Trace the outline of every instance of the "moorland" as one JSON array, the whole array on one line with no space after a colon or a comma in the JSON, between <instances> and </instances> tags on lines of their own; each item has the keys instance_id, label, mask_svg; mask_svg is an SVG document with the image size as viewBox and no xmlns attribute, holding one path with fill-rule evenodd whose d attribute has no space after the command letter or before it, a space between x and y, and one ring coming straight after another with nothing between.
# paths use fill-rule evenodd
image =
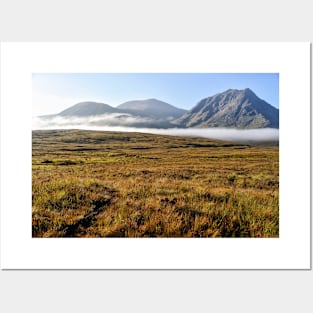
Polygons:
<instances>
[{"instance_id":1,"label":"moorland","mask_svg":"<svg viewBox=\"0 0 313 313\"><path fill-rule=\"evenodd\" d=\"M139 133L113 132L78 130L38 130L32 132L32 237L279 237L279 151L278 144L269 145L226 142L201 138L180 137Z\"/></svg>"}]
</instances>

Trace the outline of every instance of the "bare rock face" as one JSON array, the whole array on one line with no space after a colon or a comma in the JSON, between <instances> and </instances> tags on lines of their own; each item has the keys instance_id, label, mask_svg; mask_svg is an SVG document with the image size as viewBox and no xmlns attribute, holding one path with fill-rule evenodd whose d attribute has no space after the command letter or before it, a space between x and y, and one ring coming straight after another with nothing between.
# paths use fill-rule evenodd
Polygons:
<instances>
[{"instance_id":1,"label":"bare rock face","mask_svg":"<svg viewBox=\"0 0 313 313\"><path fill-rule=\"evenodd\" d=\"M256 95L253 91L248 88L242 90L230 89L226 91L201 100L190 110L182 116L171 123L180 127L200 127L198 128L213 127L240 128L242 129L261 128L267 127L274 128L279 128L279 110L258 97Z\"/></svg>"}]
</instances>

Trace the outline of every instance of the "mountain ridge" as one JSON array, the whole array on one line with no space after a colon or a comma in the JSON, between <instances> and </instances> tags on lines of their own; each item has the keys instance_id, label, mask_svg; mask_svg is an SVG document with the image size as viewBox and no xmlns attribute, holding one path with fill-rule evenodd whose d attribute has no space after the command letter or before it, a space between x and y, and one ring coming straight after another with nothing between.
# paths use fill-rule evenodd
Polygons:
<instances>
[{"instance_id":1,"label":"mountain ridge","mask_svg":"<svg viewBox=\"0 0 313 313\"><path fill-rule=\"evenodd\" d=\"M229 89L225 91L203 99L198 102L197 104L181 117L173 121L173 124L178 125L181 127L197 127L201 128L206 127L219 127L252 128L262 128L266 127L273 128L279 128L279 110L260 98L249 88L246 88L241 90L235 89Z\"/></svg>"},{"instance_id":2,"label":"mountain ridge","mask_svg":"<svg viewBox=\"0 0 313 313\"><path fill-rule=\"evenodd\" d=\"M142 100L134 100L125 102L115 107L109 105L104 103L88 101L80 102L64 110L57 114L40 116L45 119L56 117L61 117L65 118L78 117L82 118L94 116L105 116L107 117L103 123L109 123L109 117L114 116L114 125L132 126L134 127L187 128L191 127L200 128L207 128L214 127L248 129L261 128L279 128L279 110L260 98L249 88L243 89L230 89L202 99L195 104L190 110L181 109L163 101L153 98ZM96 122L101 125L102 121Z\"/></svg>"},{"instance_id":3,"label":"mountain ridge","mask_svg":"<svg viewBox=\"0 0 313 313\"><path fill-rule=\"evenodd\" d=\"M116 113L116 109L107 104L98 102L88 101L83 101L85 102L80 102L64 110L57 114L57 115L62 116L83 116L98 115L108 113Z\"/></svg>"},{"instance_id":4,"label":"mountain ridge","mask_svg":"<svg viewBox=\"0 0 313 313\"><path fill-rule=\"evenodd\" d=\"M183 114L187 112L187 110L181 109L174 106L168 103L159 100L154 98L143 100L134 100L125 102L117 106L117 108L126 112L138 114L142 114L148 116L156 118L164 118L168 120L178 118Z\"/></svg>"}]
</instances>

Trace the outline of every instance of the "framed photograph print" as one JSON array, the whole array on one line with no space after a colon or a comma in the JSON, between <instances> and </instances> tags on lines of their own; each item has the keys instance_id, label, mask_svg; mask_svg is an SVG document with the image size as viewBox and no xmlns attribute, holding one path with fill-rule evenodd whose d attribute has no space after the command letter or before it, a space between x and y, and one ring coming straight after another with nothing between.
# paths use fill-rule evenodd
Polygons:
<instances>
[{"instance_id":1,"label":"framed photograph print","mask_svg":"<svg viewBox=\"0 0 313 313\"><path fill-rule=\"evenodd\" d=\"M310 129L311 82L310 43L204 43L1 43L1 269L307 269L311 268L310 162L311 154Z\"/></svg>"}]
</instances>

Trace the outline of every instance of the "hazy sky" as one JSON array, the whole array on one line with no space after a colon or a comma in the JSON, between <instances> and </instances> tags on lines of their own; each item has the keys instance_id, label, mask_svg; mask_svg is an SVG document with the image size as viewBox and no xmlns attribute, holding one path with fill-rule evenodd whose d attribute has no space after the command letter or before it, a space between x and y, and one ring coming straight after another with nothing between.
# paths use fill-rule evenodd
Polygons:
<instances>
[{"instance_id":1,"label":"hazy sky","mask_svg":"<svg viewBox=\"0 0 313 313\"><path fill-rule=\"evenodd\" d=\"M255 92L257 96L278 108L279 106L279 73L273 73L164 73L99 73L69 74L59 73L53 74L37 73L32 76L33 90L33 116L58 113L66 108L83 101L96 101L106 103L112 106L116 106L126 101L152 98L156 98L181 108L188 109L192 108L197 102L204 98L229 89L240 89L249 88Z\"/></svg>"}]
</instances>

